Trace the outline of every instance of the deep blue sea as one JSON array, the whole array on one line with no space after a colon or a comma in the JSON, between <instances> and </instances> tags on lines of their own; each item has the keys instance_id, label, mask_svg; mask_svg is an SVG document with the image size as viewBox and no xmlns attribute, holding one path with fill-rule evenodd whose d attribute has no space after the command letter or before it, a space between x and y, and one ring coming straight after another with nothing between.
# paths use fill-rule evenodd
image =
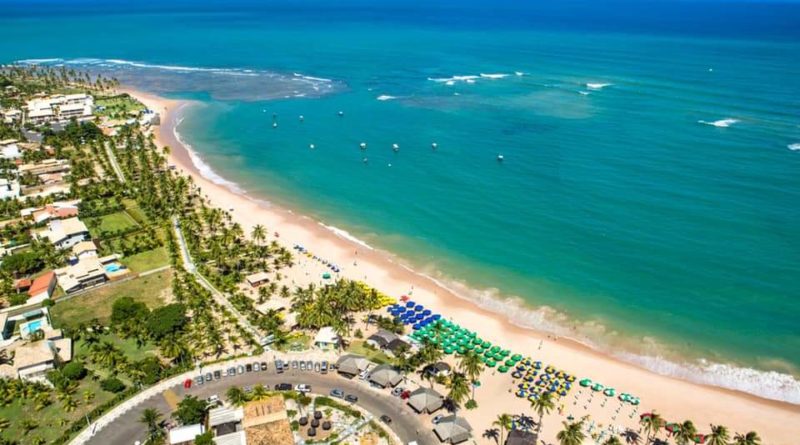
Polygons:
<instances>
[{"instance_id":1,"label":"deep blue sea","mask_svg":"<svg viewBox=\"0 0 800 445\"><path fill-rule=\"evenodd\" d=\"M248 192L308 213L378 248L389 250L421 271L459 285L466 296L507 314L516 322L571 334L657 371L800 403L800 150L800 3L647 1L601 2L346 2L170 2L165 5L142 2L0 2L0 60L63 64L113 74L126 82L156 93L196 99L203 104L188 111L179 132L214 173ZM523 302L530 311L520 311L509 301Z\"/></svg>"}]
</instances>

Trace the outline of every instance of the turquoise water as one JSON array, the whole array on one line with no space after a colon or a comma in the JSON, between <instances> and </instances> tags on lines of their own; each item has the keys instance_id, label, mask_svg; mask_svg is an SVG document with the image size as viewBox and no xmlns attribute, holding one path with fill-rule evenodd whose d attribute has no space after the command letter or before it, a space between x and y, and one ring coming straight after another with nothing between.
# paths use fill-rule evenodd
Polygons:
<instances>
[{"instance_id":1,"label":"turquoise water","mask_svg":"<svg viewBox=\"0 0 800 445\"><path fill-rule=\"evenodd\" d=\"M405 8L369 11L359 6L335 13L301 8L271 9L243 6L222 12L153 10L131 14L117 9L86 14L14 15L0 19L0 38L25 33L30 40L0 42L0 54L5 61L48 58L117 75L125 81L158 93L195 98L204 104L187 112L179 132L215 172L247 191L304 211L375 246L395 253L424 272L469 286L468 296L508 314L518 323L552 327L535 309L544 305L566 316L558 327L602 347L624 346L627 358L657 370L800 403L800 327L800 225L800 49L798 7L769 5L731 6L721 22L711 3L687 24L681 9L657 20L641 10L642 20L609 15L608 21L567 19L554 26L538 16L558 15L556 9L505 15L497 11ZM83 31L66 42L44 38L45 30L68 24ZM502 302L512 297L526 303L531 312L523 313Z\"/></svg>"}]
</instances>

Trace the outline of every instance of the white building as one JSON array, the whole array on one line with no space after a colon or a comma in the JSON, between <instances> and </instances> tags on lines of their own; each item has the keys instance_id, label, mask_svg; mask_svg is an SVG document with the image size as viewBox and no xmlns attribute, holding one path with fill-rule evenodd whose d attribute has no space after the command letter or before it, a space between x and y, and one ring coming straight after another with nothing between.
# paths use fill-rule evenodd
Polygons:
<instances>
[{"instance_id":1,"label":"white building","mask_svg":"<svg viewBox=\"0 0 800 445\"><path fill-rule=\"evenodd\" d=\"M3 122L7 124L11 124L19 122L22 120L22 111L18 109L5 109L0 111L0 115L2 118Z\"/></svg>"},{"instance_id":2,"label":"white building","mask_svg":"<svg viewBox=\"0 0 800 445\"><path fill-rule=\"evenodd\" d=\"M341 340L340 337L333 328L328 326L329 327L324 327L319 330L314 339L314 345L319 348L323 350L332 350L338 348Z\"/></svg>"},{"instance_id":3,"label":"white building","mask_svg":"<svg viewBox=\"0 0 800 445\"><path fill-rule=\"evenodd\" d=\"M17 140L13 139L6 140L0 141L0 157L10 160L17 159L21 157L20 149L17 144Z\"/></svg>"},{"instance_id":4,"label":"white building","mask_svg":"<svg viewBox=\"0 0 800 445\"><path fill-rule=\"evenodd\" d=\"M18 182L14 180L9 180L5 178L0 178L0 200L18 198L20 195L20 186Z\"/></svg>"},{"instance_id":5,"label":"white building","mask_svg":"<svg viewBox=\"0 0 800 445\"><path fill-rule=\"evenodd\" d=\"M91 118L94 108L94 100L92 96L85 94L73 94L69 95L53 95L48 98L34 99L28 102L26 108L27 108L26 121L35 124L42 124L48 122L69 120L73 118L83 120Z\"/></svg>"},{"instance_id":6,"label":"white building","mask_svg":"<svg viewBox=\"0 0 800 445\"><path fill-rule=\"evenodd\" d=\"M48 225L48 229L37 233L36 236L41 239L48 239L56 248L63 249L70 248L80 242L89 239L89 231L85 224L76 217L59 220L51 220Z\"/></svg>"}]
</instances>

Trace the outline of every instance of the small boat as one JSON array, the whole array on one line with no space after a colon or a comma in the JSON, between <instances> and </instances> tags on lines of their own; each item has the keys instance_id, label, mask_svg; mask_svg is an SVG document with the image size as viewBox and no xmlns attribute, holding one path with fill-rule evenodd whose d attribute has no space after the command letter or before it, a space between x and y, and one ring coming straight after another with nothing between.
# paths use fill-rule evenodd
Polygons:
<instances>
[{"instance_id":1,"label":"small boat","mask_svg":"<svg viewBox=\"0 0 800 445\"><path fill-rule=\"evenodd\" d=\"M305 116L301 115L300 114L299 119L301 122L304 121L304 117Z\"/></svg>"},{"instance_id":2,"label":"small boat","mask_svg":"<svg viewBox=\"0 0 800 445\"><path fill-rule=\"evenodd\" d=\"M431 145L432 149L435 150L438 148L438 144L435 142L434 141Z\"/></svg>"},{"instance_id":3,"label":"small boat","mask_svg":"<svg viewBox=\"0 0 800 445\"><path fill-rule=\"evenodd\" d=\"M344 113L343 111L339 111L338 114L338 116L342 117L343 115L344 117Z\"/></svg>"},{"instance_id":4,"label":"small boat","mask_svg":"<svg viewBox=\"0 0 800 445\"><path fill-rule=\"evenodd\" d=\"M362 160L363 163L368 163L368 158L366 157L365 156Z\"/></svg>"},{"instance_id":5,"label":"small boat","mask_svg":"<svg viewBox=\"0 0 800 445\"><path fill-rule=\"evenodd\" d=\"M310 150L311 149L315 149L315 143L314 145L313 143L309 145Z\"/></svg>"},{"instance_id":6,"label":"small boat","mask_svg":"<svg viewBox=\"0 0 800 445\"><path fill-rule=\"evenodd\" d=\"M399 152L399 145L395 143L392 146L393 151L397 152L398 150Z\"/></svg>"},{"instance_id":7,"label":"small boat","mask_svg":"<svg viewBox=\"0 0 800 445\"><path fill-rule=\"evenodd\" d=\"M504 156L502 154L498 154L496 159L497 159L498 162L502 162L504 160Z\"/></svg>"},{"instance_id":8,"label":"small boat","mask_svg":"<svg viewBox=\"0 0 800 445\"><path fill-rule=\"evenodd\" d=\"M277 128L278 126L277 122L273 122L272 126L273 128Z\"/></svg>"},{"instance_id":9,"label":"small boat","mask_svg":"<svg viewBox=\"0 0 800 445\"><path fill-rule=\"evenodd\" d=\"M360 143L360 147L363 151L364 150L367 148L367 144L365 142L361 142L363 143Z\"/></svg>"}]
</instances>

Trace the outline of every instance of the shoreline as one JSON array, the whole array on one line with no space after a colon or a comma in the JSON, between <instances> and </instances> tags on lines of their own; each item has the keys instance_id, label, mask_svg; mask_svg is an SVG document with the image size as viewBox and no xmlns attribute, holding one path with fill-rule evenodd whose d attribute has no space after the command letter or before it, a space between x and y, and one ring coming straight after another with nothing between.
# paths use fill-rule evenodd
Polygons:
<instances>
[{"instance_id":1,"label":"shoreline","mask_svg":"<svg viewBox=\"0 0 800 445\"><path fill-rule=\"evenodd\" d=\"M178 111L191 102L167 99L128 89L122 89L161 114L162 125L155 129L157 144L170 146L169 162L193 179L213 206L230 210L233 217L248 234L254 224L263 224L269 233L280 232L280 238L269 237L289 247L295 244L302 244L321 256L342 266L342 276L364 281L392 296L413 293L413 298L430 308L447 314L463 326L479 332L490 341L508 346L530 344L518 349L581 377L589 376L594 380L641 397L643 413L653 409L672 422L691 418L702 432L708 423L724 424L739 432L757 430L766 443L791 444L800 434L799 418L800 406L785 402L768 399L740 391L696 383L657 373L588 346L576 340L558 337L510 322L505 316L487 309L449 289L434 278L419 274L382 251L367 247L361 242L317 221L246 194L233 192L225 184L233 184L219 176L221 185L205 177L197 168L189 150L177 137L174 130L178 123ZM463 412L477 430L483 423L490 423L501 411L513 406L525 412L530 411L527 402L509 395L509 404L499 400L500 408L489 417L480 416L489 402L480 402L481 409ZM592 418L602 420L602 414L591 411ZM504 377L505 387L511 388L510 378ZM543 346L541 351L534 350L541 340Z\"/></svg>"}]
</instances>

